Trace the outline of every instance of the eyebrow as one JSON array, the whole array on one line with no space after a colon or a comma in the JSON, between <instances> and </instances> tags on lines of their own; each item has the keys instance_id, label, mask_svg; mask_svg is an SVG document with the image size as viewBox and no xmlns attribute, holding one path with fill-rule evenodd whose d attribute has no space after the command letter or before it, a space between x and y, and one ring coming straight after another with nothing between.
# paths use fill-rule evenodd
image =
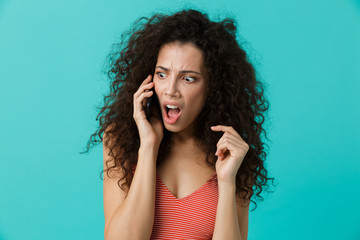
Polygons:
<instances>
[{"instance_id":1,"label":"eyebrow","mask_svg":"<svg viewBox=\"0 0 360 240\"><path fill-rule=\"evenodd\" d=\"M197 74L201 76L202 75L198 72L190 70L181 70L180 73L193 73ZM170 70L162 66L158 66L155 68L160 68L166 71L168 71Z\"/></svg>"}]
</instances>

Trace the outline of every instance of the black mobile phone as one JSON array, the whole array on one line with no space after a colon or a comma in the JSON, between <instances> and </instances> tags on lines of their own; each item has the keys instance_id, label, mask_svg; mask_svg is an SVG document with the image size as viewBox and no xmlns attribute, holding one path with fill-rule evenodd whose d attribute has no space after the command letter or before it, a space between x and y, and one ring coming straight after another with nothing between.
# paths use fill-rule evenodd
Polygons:
<instances>
[{"instance_id":1,"label":"black mobile phone","mask_svg":"<svg viewBox=\"0 0 360 240\"><path fill-rule=\"evenodd\" d=\"M153 95L149 98L147 98L147 101L145 109L146 116L148 120L150 120L151 112L152 100L154 97L154 95ZM149 90L152 91L154 90Z\"/></svg>"},{"instance_id":2,"label":"black mobile phone","mask_svg":"<svg viewBox=\"0 0 360 240\"><path fill-rule=\"evenodd\" d=\"M149 121L151 116L156 116L160 117L161 115L160 109L157 97L155 93L153 93L153 94L149 99L148 97L145 109L146 116ZM152 91L154 92L154 90L149 90Z\"/></svg>"},{"instance_id":3,"label":"black mobile phone","mask_svg":"<svg viewBox=\"0 0 360 240\"><path fill-rule=\"evenodd\" d=\"M157 113L160 117L161 111L160 113L159 105L156 94L155 93L154 87L149 91L153 91L153 95L149 98L147 98L147 102L145 108L145 113L148 120L150 120L150 118L153 114L154 116L154 111L156 111L156 115ZM154 76L154 73L152 73L152 76Z\"/></svg>"}]
</instances>

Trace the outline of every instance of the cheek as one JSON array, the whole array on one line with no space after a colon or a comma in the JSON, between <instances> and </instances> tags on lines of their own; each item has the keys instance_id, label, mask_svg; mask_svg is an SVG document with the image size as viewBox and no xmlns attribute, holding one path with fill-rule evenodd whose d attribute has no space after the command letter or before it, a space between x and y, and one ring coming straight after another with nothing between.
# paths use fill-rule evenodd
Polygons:
<instances>
[{"instance_id":1,"label":"cheek","mask_svg":"<svg viewBox=\"0 0 360 240\"><path fill-rule=\"evenodd\" d=\"M198 102L202 102L203 103L205 101L207 93L206 92L206 88L204 87L200 87L202 88L195 90L197 91L192 92L192 97L198 101Z\"/></svg>"},{"instance_id":2,"label":"cheek","mask_svg":"<svg viewBox=\"0 0 360 240\"><path fill-rule=\"evenodd\" d=\"M162 82L157 82L155 79L154 84L154 88L153 88L158 97L162 96L165 91L166 91L166 84L165 84Z\"/></svg>"},{"instance_id":3,"label":"cheek","mask_svg":"<svg viewBox=\"0 0 360 240\"><path fill-rule=\"evenodd\" d=\"M193 111L197 112L201 111L204 105L205 101L205 93L201 91L195 91L188 95L188 102L191 103Z\"/></svg>"}]
</instances>

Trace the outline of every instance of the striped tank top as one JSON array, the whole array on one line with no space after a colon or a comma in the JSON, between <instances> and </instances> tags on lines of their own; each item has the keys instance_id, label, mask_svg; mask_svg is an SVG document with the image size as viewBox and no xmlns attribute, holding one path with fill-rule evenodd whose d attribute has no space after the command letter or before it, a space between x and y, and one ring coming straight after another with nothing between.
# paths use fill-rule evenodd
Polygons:
<instances>
[{"instance_id":1,"label":"striped tank top","mask_svg":"<svg viewBox=\"0 0 360 240\"><path fill-rule=\"evenodd\" d=\"M156 186L155 209L154 224L150 240L179 239L212 239L215 223L218 200L218 185L216 171L211 178L201 187L192 193L180 199L175 197L168 189L160 177L156 173Z\"/></svg>"}]
</instances>

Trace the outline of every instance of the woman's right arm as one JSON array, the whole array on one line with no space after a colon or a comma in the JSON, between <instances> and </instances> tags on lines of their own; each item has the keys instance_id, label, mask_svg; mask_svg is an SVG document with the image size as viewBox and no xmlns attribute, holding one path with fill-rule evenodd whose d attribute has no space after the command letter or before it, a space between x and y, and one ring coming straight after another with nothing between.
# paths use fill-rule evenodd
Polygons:
<instances>
[{"instance_id":1,"label":"woman's right arm","mask_svg":"<svg viewBox=\"0 0 360 240\"><path fill-rule=\"evenodd\" d=\"M139 132L140 142L140 146L138 150L138 159L136 169L127 197L124 199L125 193L118 187L117 182L118 178L110 179L104 177L104 190L105 234L105 240L122 239L150 239L154 222L155 206L156 174L156 165L158 152L161 141L163 137L163 127L160 115L155 113L148 122L144 109L146 102L146 98L151 97L155 92L148 91L155 85L151 80L150 74L143 82L135 94L133 100L134 113L133 115ZM109 156L108 150L104 145L104 165ZM124 173L120 173L119 177Z\"/></svg>"},{"instance_id":2,"label":"woman's right arm","mask_svg":"<svg viewBox=\"0 0 360 240\"><path fill-rule=\"evenodd\" d=\"M117 184L117 179L104 178L103 186L104 196L105 228L105 240L134 239L150 239L152 231L155 211L155 191L156 185L155 181L156 175L156 164L157 152L158 150L151 147L140 147L139 149L138 162L132 183L126 198L124 199L125 193L121 190Z\"/></svg>"}]
</instances>

